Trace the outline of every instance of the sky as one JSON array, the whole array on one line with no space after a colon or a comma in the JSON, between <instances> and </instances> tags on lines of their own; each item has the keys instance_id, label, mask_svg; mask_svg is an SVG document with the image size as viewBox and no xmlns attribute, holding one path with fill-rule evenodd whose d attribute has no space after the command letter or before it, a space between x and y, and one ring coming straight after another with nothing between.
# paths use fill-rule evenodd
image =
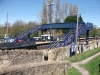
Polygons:
<instances>
[{"instance_id":1,"label":"sky","mask_svg":"<svg viewBox=\"0 0 100 75\"><path fill-rule=\"evenodd\" d=\"M0 0L0 25L4 25L7 20L7 11L8 13L8 22L12 24L17 20L21 20L27 23L30 21L33 21L40 22L39 15L42 9L43 1L44 0ZM100 0L60 0L61 3L68 2L68 4L72 3L73 4L77 4L79 8L79 12L83 18L84 22L90 22L94 24L95 25L97 25L97 27L100 27ZM54 9L55 7L55 0L54 1Z\"/></svg>"}]
</instances>

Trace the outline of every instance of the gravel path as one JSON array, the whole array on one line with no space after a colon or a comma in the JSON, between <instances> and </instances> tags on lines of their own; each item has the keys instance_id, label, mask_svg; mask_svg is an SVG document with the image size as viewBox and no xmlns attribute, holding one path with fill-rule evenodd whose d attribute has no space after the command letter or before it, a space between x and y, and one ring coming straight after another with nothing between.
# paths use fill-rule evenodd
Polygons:
<instances>
[{"instance_id":1,"label":"gravel path","mask_svg":"<svg viewBox=\"0 0 100 75\"><path fill-rule=\"evenodd\" d=\"M84 64L88 62L92 59L100 55L100 52L96 54L82 61L74 63L72 63L72 67L73 65L78 71L79 69L79 72L83 75L89 75L88 71L83 68L84 67L79 66L80 64Z\"/></svg>"}]
</instances>

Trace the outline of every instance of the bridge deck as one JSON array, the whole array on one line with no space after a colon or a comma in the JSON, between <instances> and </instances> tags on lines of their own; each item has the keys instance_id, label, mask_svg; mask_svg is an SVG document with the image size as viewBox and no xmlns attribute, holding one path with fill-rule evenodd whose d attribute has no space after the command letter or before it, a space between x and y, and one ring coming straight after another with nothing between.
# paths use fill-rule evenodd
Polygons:
<instances>
[{"instance_id":1,"label":"bridge deck","mask_svg":"<svg viewBox=\"0 0 100 75\"><path fill-rule=\"evenodd\" d=\"M52 23L51 25L51 29L58 29L62 28L63 29L65 28L72 29L70 28L75 29L76 27L76 23L74 22L70 22L72 23ZM92 28L93 28L93 24L91 23L89 23L79 22L79 25L87 25L87 27ZM50 24L43 24L42 26L42 30L49 29L50 28Z\"/></svg>"}]
</instances>

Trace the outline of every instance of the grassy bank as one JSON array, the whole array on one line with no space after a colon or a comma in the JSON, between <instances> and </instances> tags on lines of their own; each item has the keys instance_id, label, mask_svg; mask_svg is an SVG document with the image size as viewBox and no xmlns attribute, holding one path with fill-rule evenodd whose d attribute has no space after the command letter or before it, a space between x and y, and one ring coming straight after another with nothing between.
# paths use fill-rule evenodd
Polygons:
<instances>
[{"instance_id":1,"label":"grassy bank","mask_svg":"<svg viewBox=\"0 0 100 75\"><path fill-rule=\"evenodd\" d=\"M75 68L73 67L68 70L68 75L83 75Z\"/></svg>"},{"instance_id":2,"label":"grassy bank","mask_svg":"<svg viewBox=\"0 0 100 75\"><path fill-rule=\"evenodd\" d=\"M82 66L89 71L90 75L100 75L99 71L98 73L99 68L98 65L100 62L100 54L99 56L93 59L87 63L83 65Z\"/></svg>"},{"instance_id":3,"label":"grassy bank","mask_svg":"<svg viewBox=\"0 0 100 75\"><path fill-rule=\"evenodd\" d=\"M68 72L67 74L62 73L58 75L83 75L75 68L73 67L69 69L68 69L67 73Z\"/></svg>"},{"instance_id":4,"label":"grassy bank","mask_svg":"<svg viewBox=\"0 0 100 75\"><path fill-rule=\"evenodd\" d=\"M97 53L100 52L100 48L95 48L97 49L87 51L82 53L79 55L77 55L70 57L65 58L65 60L70 60L72 62L76 62L81 61L91 56L92 56Z\"/></svg>"}]
</instances>

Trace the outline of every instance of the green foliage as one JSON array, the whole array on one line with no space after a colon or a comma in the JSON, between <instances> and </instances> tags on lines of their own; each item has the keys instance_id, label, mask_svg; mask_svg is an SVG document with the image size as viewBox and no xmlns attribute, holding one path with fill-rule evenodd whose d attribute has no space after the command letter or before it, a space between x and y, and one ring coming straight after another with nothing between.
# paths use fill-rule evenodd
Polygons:
<instances>
[{"instance_id":1,"label":"green foliage","mask_svg":"<svg viewBox=\"0 0 100 75\"><path fill-rule=\"evenodd\" d=\"M65 18L64 22L77 22L77 16L69 16Z\"/></svg>"},{"instance_id":2,"label":"green foliage","mask_svg":"<svg viewBox=\"0 0 100 75\"><path fill-rule=\"evenodd\" d=\"M93 25L93 30L90 31L90 36L95 37L95 36L99 36L100 38L100 28L97 28L96 25Z\"/></svg>"},{"instance_id":3,"label":"green foliage","mask_svg":"<svg viewBox=\"0 0 100 75\"><path fill-rule=\"evenodd\" d=\"M68 75L83 75L75 68L73 67L68 70Z\"/></svg>"},{"instance_id":4,"label":"green foliage","mask_svg":"<svg viewBox=\"0 0 100 75\"><path fill-rule=\"evenodd\" d=\"M79 21L79 22L83 22L83 19L80 14Z\"/></svg>"},{"instance_id":5,"label":"green foliage","mask_svg":"<svg viewBox=\"0 0 100 75\"><path fill-rule=\"evenodd\" d=\"M48 53L47 53L43 55L45 56L43 57L48 57Z\"/></svg>"},{"instance_id":6,"label":"green foliage","mask_svg":"<svg viewBox=\"0 0 100 75\"><path fill-rule=\"evenodd\" d=\"M77 16L75 15L73 16L69 16L65 18L64 22L77 22ZM79 22L83 22L83 20L81 16L79 18Z\"/></svg>"},{"instance_id":7,"label":"green foliage","mask_svg":"<svg viewBox=\"0 0 100 75\"><path fill-rule=\"evenodd\" d=\"M57 29L56 32L56 36L59 36L63 35L63 31L61 29Z\"/></svg>"},{"instance_id":8,"label":"green foliage","mask_svg":"<svg viewBox=\"0 0 100 75\"><path fill-rule=\"evenodd\" d=\"M47 61L48 59L48 53L44 54L44 60Z\"/></svg>"},{"instance_id":9,"label":"green foliage","mask_svg":"<svg viewBox=\"0 0 100 75\"><path fill-rule=\"evenodd\" d=\"M25 31L29 29L30 27L31 29L34 25L38 25L37 24L36 22L29 21L31 22L25 23L25 22L21 20L16 20L18 21L14 22L12 26L8 25L8 31L9 37L16 35L16 34L20 34L20 33ZM5 27L1 27L0 25L0 38L3 38L5 33L6 33L6 26L2 25ZM31 35L31 37L38 36L38 32L33 35Z\"/></svg>"},{"instance_id":10,"label":"green foliage","mask_svg":"<svg viewBox=\"0 0 100 75\"><path fill-rule=\"evenodd\" d=\"M58 74L61 75L82 75L76 68L72 67L73 68L68 69L67 73L68 71L68 74L63 74L65 73Z\"/></svg>"},{"instance_id":11,"label":"green foliage","mask_svg":"<svg viewBox=\"0 0 100 75\"><path fill-rule=\"evenodd\" d=\"M65 34L69 29L56 29L56 34L54 35L58 36L61 36Z\"/></svg>"},{"instance_id":12,"label":"green foliage","mask_svg":"<svg viewBox=\"0 0 100 75\"><path fill-rule=\"evenodd\" d=\"M69 29L61 29L64 35Z\"/></svg>"},{"instance_id":13,"label":"green foliage","mask_svg":"<svg viewBox=\"0 0 100 75\"><path fill-rule=\"evenodd\" d=\"M37 37L38 36L38 32L37 32L33 34L32 33L30 37Z\"/></svg>"},{"instance_id":14,"label":"green foliage","mask_svg":"<svg viewBox=\"0 0 100 75\"><path fill-rule=\"evenodd\" d=\"M99 75L99 71L98 73L99 69L99 67L98 66L100 62L100 55L95 58L91 60L87 63L83 65L85 69L87 69L89 71L90 75Z\"/></svg>"},{"instance_id":15,"label":"green foliage","mask_svg":"<svg viewBox=\"0 0 100 75\"><path fill-rule=\"evenodd\" d=\"M4 32L4 27L1 27L0 25L0 38L3 38L4 36L5 30Z\"/></svg>"},{"instance_id":16,"label":"green foliage","mask_svg":"<svg viewBox=\"0 0 100 75\"><path fill-rule=\"evenodd\" d=\"M84 52L79 55L74 55L76 56L66 58L65 60L70 60L72 62L76 62L81 61L99 52L100 52L100 48L96 48L96 49Z\"/></svg>"},{"instance_id":17,"label":"green foliage","mask_svg":"<svg viewBox=\"0 0 100 75\"><path fill-rule=\"evenodd\" d=\"M96 25L93 25L93 30L90 31L90 36L92 37L99 36L100 38L100 28L97 28ZM77 22L77 16L76 15L74 16L69 16L65 18L64 22ZM82 16L79 17L79 22L83 22ZM81 37L85 37L85 33L84 35Z\"/></svg>"}]
</instances>

